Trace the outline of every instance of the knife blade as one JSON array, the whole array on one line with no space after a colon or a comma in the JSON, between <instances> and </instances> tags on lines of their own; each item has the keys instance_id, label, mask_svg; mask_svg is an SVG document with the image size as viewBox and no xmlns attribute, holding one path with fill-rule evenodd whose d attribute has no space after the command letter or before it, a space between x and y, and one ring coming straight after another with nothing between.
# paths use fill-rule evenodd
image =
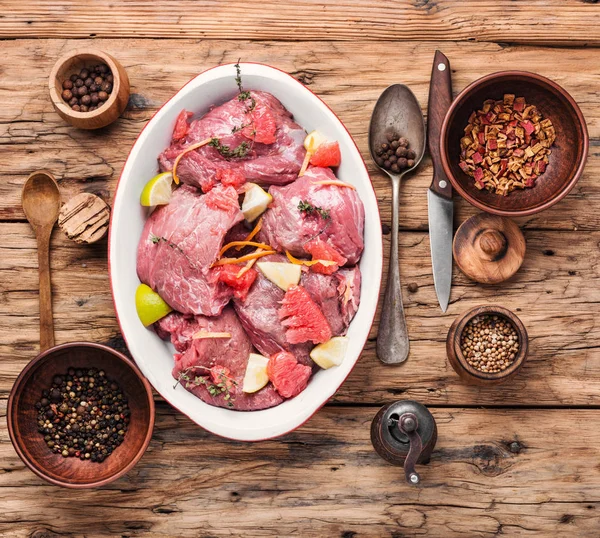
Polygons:
<instances>
[{"instance_id":1,"label":"knife blade","mask_svg":"<svg viewBox=\"0 0 600 538\"><path fill-rule=\"evenodd\" d=\"M437 297L442 311L446 312L449 302L452 279L452 261L453 215L452 186L445 173L441 162L440 141L441 126L452 101L451 77L449 60L442 52L436 51L433 63L428 102L427 135L428 147L433 163L433 179L428 191L428 210L430 243L434 283Z\"/></svg>"}]
</instances>

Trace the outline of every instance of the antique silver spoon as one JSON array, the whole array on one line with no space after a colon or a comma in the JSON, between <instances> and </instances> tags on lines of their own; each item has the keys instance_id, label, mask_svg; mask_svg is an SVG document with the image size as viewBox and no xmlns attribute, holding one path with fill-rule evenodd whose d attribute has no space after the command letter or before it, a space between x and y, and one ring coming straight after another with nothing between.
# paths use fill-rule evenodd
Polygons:
<instances>
[{"instance_id":1,"label":"antique silver spoon","mask_svg":"<svg viewBox=\"0 0 600 538\"><path fill-rule=\"evenodd\" d=\"M394 133L408 139L411 148L415 153L414 165L396 174L375 165L389 176L392 182L392 214L390 259L387 285L385 292L377 340L377 355L382 362L388 364L399 364L407 359L409 351L409 341L402 299L398 259L399 194L402 177L416 168L422 159L425 149L425 124L420 105L412 92L406 85L394 84L386 89L378 99L371 118L369 130L369 148L373 159L376 164L376 151L387 139L387 133Z\"/></svg>"}]
</instances>

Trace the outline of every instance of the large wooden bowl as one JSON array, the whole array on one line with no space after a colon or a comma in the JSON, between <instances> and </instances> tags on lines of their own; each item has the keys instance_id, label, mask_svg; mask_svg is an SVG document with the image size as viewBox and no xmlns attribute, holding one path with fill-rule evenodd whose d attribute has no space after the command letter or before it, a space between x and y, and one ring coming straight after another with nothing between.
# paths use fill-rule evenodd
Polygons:
<instances>
[{"instance_id":1,"label":"large wooden bowl","mask_svg":"<svg viewBox=\"0 0 600 538\"><path fill-rule=\"evenodd\" d=\"M28 364L18 377L9 396L7 414L9 435L17 453L23 461L32 471L52 484L72 488L87 488L103 486L127 473L141 458L151 439L155 415L154 403L151 386L131 360L108 347L99 344L76 342L54 347L42 353ZM65 458L49 449L37 428L37 410L34 405L41 399L42 390L49 389L54 375L64 375L70 367L86 369L94 367L104 370L108 378L116 381L127 398L131 414L128 430L121 445L101 463L93 462L73 457Z\"/></svg>"},{"instance_id":2,"label":"large wooden bowl","mask_svg":"<svg viewBox=\"0 0 600 538\"><path fill-rule=\"evenodd\" d=\"M462 91L453 102L444 120L440 138L442 162L446 174L460 195L479 209L498 215L513 217L529 215L544 210L556 203L567 195L581 176L587 156L589 141L585 120L578 106L571 96L555 82L536 74L518 71L505 71L488 75L474 82ZM524 97L527 103L535 105L544 117L552 120L556 133L556 138L546 171L540 176L533 188L513 191L506 197L475 188L474 180L460 169L460 141L471 113L481 108L486 99L501 100L506 93Z\"/></svg>"},{"instance_id":3,"label":"large wooden bowl","mask_svg":"<svg viewBox=\"0 0 600 538\"><path fill-rule=\"evenodd\" d=\"M111 55L102 51L94 49L79 49L69 53L58 60L52 69L49 79L49 88L51 100L56 111L62 118L75 127L88 130L104 127L115 121L124 111L128 103L130 91L130 83L126 72L122 65ZM90 112L81 112L73 111L69 105L63 100L61 95L63 90L62 85L65 80L85 67L89 67L101 63L106 63L113 75L113 89L107 101L99 108Z\"/></svg>"}]
</instances>

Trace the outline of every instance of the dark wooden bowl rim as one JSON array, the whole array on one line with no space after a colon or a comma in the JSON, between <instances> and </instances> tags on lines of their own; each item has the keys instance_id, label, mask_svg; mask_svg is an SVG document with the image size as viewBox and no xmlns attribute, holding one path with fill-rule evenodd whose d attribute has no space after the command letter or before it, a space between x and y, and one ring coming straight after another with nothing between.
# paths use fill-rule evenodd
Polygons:
<instances>
[{"instance_id":1,"label":"dark wooden bowl rim","mask_svg":"<svg viewBox=\"0 0 600 538\"><path fill-rule=\"evenodd\" d=\"M85 489L103 486L121 477L133 468L144 454L152 437L155 418L155 408L151 385L143 375L134 362L121 353L105 345L91 342L71 342L52 347L41 353L28 363L18 376L10 392L7 407L7 419L9 436L17 454L30 470L43 479L55 485L75 489ZM12 411L17 395L21 392L23 380L31 370L37 367L38 363L47 356L63 349L82 347L95 348L111 354L127 364L140 380L144 386L149 406L149 427L142 445L138 451L131 459L129 463L113 475L100 480L83 483L72 483L56 479L47 475L40 469L31 463L27 457L22 451L16 437Z\"/></svg>"},{"instance_id":2,"label":"dark wooden bowl rim","mask_svg":"<svg viewBox=\"0 0 600 538\"><path fill-rule=\"evenodd\" d=\"M477 306L463 314L458 320L451 331L451 335L453 339L452 345L457 359L461 367L471 375L480 379L487 380L497 380L509 376L521 367L527 355L528 349L528 335L525 327L519 318L509 310L503 307L494 305L488 306ZM477 316L485 314L496 315L503 318L513 325L519 336L519 341L520 349L514 361L508 368L497 373L488 373L479 371L468 363L461 350L460 345L463 330L471 319Z\"/></svg>"},{"instance_id":3,"label":"dark wooden bowl rim","mask_svg":"<svg viewBox=\"0 0 600 538\"><path fill-rule=\"evenodd\" d=\"M508 70L488 74L474 81L461 91L453 101L445 116L440 135L440 150L443 168L445 173L458 193L471 204L484 211L501 216L515 217L526 216L540 212L552 206L568 195L582 175L587 159L589 144L589 137L586 123L580 108L568 92L555 82L541 75L527 71L513 70ZM535 80L551 87L559 94L566 99L574 111L582 130L583 138L582 142L583 150L582 157L572 178L559 192L535 208L523 210L504 210L491 207L481 202L465 191L460 183L455 178L450 165L450 159L447 154L445 142L449 131L450 119L458 107L462 105L462 99L479 85L500 77L518 77Z\"/></svg>"}]
</instances>

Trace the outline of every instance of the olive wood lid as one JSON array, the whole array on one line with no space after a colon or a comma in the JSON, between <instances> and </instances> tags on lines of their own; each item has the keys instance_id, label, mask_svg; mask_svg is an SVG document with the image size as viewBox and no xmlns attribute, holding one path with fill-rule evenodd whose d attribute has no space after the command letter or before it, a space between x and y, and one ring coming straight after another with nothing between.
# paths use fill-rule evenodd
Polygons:
<instances>
[{"instance_id":1,"label":"olive wood lid","mask_svg":"<svg viewBox=\"0 0 600 538\"><path fill-rule=\"evenodd\" d=\"M470 218L461 225L456 232L453 244L454 259L462 272L471 279L484 284L494 284L502 282L513 276L521 266L526 252L526 241L519 227L510 219L486 213L482 213Z\"/></svg>"}]
</instances>

